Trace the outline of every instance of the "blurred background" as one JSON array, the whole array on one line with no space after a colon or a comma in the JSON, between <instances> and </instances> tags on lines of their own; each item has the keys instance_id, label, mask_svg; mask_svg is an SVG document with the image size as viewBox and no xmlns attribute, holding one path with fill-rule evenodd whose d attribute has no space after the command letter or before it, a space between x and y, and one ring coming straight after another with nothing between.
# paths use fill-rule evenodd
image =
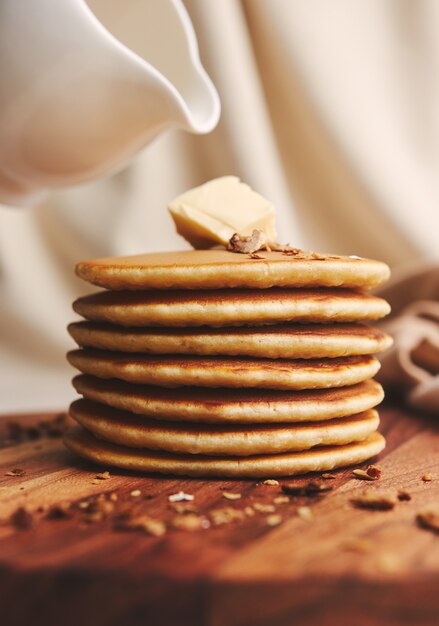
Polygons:
<instances>
[{"instance_id":1,"label":"blurred background","mask_svg":"<svg viewBox=\"0 0 439 626\"><path fill-rule=\"evenodd\" d=\"M73 345L64 328L74 318L70 302L91 289L74 277L74 265L82 259L189 247L176 233L166 208L169 201L185 190L222 175L234 174L274 203L278 214L279 241L307 249L377 258L390 264L395 278L386 292L400 318L389 322L398 342L383 371L412 391L421 383L428 388L411 401L438 408L437 376L438 368L439 228L439 3L434 0L223 0L188 0L184 2L197 34L202 62L218 91L222 105L221 121L212 133L198 136L175 130L160 135L123 170L112 176L68 189L55 191L29 208L0 207L0 412L64 410L74 395L70 385L71 371L63 355ZM94 2L96 13L104 23L113 3ZM142 21L131 21L132 37L142 38ZM127 20L137 0L123 2ZM427 344L430 356L427 368L420 349ZM165 37L160 45L173 46Z\"/></svg>"}]
</instances>

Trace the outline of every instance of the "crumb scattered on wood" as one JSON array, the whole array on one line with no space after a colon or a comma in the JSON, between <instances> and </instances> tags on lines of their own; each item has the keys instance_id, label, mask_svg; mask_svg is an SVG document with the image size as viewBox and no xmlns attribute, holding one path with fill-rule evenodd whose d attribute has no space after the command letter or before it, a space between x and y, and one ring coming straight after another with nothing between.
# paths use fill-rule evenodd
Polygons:
<instances>
[{"instance_id":1,"label":"crumb scattered on wood","mask_svg":"<svg viewBox=\"0 0 439 626\"><path fill-rule=\"evenodd\" d=\"M244 519L245 515L244 511L230 507L223 507L225 508L215 509L210 512L210 516L212 521L214 525L220 525L227 524L233 522L240 521Z\"/></svg>"},{"instance_id":2,"label":"crumb scattered on wood","mask_svg":"<svg viewBox=\"0 0 439 626\"><path fill-rule=\"evenodd\" d=\"M229 500L237 500L241 499L242 495L241 493L232 492L226 491L225 490L222 494L223 497Z\"/></svg>"},{"instance_id":3,"label":"crumb scattered on wood","mask_svg":"<svg viewBox=\"0 0 439 626\"><path fill-rule=\"evenodd\" d=\"M269 526L273 527L278 525L282 523L282 516L278 514L271 514L266 517L266 524Z\"/></svg>"},{"instance_id":4,"label":"crumb scattered on wood","mask_svg":"<svg viewBox=\"0 0 439 626\"><path fill-rule=\"evenodd\" d=\"M105 471L101 473L98 473L95 477L96 479L101 480L107 480L111 478L109 471Z\"/></svg>"},{"instance_id":5,"label":"crumb scattered on wood","mask_svg":"<svg viewBox=\"0 0 439 626\"><path fill-rule=\"evenodd\" d=\"M279 495L281 496L277 496L273 499L273 503L276 504L285 504L290 502L290 498L288 496L284 495Z\"/></svg>"},{"instance_id":6,"label":"crumb scattered on wood","mask_svg":"<svg viewBox=\"0 0 439 626\"><path fill-rule=\"evenodd\" d=\"M369 489L351 499L351 503L358 508L373 510L385 511L393 509L398 502L397 498L394 494L386 492L381 492Z\"/></svg>"},{"instance_id":7,"label":"crumb scattered on wood","mask_svg":"<svg viewBox=\"0 0 439 626\"><path fill-rule=\"evenodd\" d=\"M71 506L70 502L60 502L62 503L55 504L49 507L46 515L46 519L51 520L63 520L68 519L72 517L72 513Z\"/></svg>"},{"instance_id":8,"label":"crumb scattered on wood","mask_svg":"<svg viewBox=\"0 0 439 626\"><path fill-rule=\"evenodd\" d=\"M433 478L431 473L427 472L422 476L422 480L425 482L429 482L432 481Z\"/></svg>"},{"instance_id":9,"label":"crumb scattered on wood","mask_svg":"<svg viewBox=\"0 0 439 626\"><path fill-rule=\"evenodd\" d=\"M127 512L116 517L114 521L114 529L118 531L141 531L154 536L159 537L166 533L166 526L163 521L152 518L148 515L143 514L139 515L132 515Z\"/></svg>"},{"instance_id":10,"label":"crumb scattered on wood","mask_svg":"<svg viewBox=\"0 0 439 626\"><path fill-rule=\"evenodd\" d=\"M189 513L187 514L180 514L174 517L171 523L173 527L182 530L191 531L195 531L201 529L206 529L210 527L210 521L204 516L198 515L194 513Z\"/></svg>"},{"instance_id":11,"label":"crumb scattered on wood","mask_svg":"<svg viewBox=\"0 0 439 626\"><path fill-rule=\"evenodd\" d=\"M425 507L417 513L416 518L419 525L424 528L431 530L436 533L439 533L439 504L434 504Z\"/></svg>"},{"instance_id":12,"label":"crumb scattered on wood","mask_svg":"<svg viewBox=\"0 0 439 626\"><path fill-rule=\"evenodd\" d=\"M33 524L34 520L33 515L24 506L20 506L11 514L10 520L13 526L18 530L27 530L31 528Z\"/></svg>"},{"instance_id":13,"label":"crumb scattered on wood","mask_svg":"<svg viewBox=\"0 0 439 626\"><path fill-rule=\"evenodd\" d=\"M279 481L275 479L267 479L263 481L264 486L265 485L272 486L277 486L279 485Z\"/></svg>"},{"instance_id":14,"label":"crumb scattered on wood","mask_svg":"<svg viewBox=\"0 0 439 626\"><path fill-rule=\"evenodd\" d=\"M194 495L185 493L186 492L181 491L177 492L177 493L169 495L168 498L169 502L173 503L187 501L193 501L194 499Z\"/></svg>"},{"instance_id":15,"label":"crumb scattered on wood","mask_svg":"<svg viewBox=\"0 0 439 626\"><path fill-rule=\"evenodd\" d=\"M274 513L275 509L274 505L270 504L265 504L257 502L253 504L253 508L257 511L263 513Z\"/></svg>"},{"instance_id":16,"label":"crumb scattered on wood","mask_svg":"<svg viewBox=\"0 0 439 626\"><path fill-rule=\"evenodd\" d=\"M317 495L322 495L332 490L334 488L330 485L324 484L319 483L315 481L310 481L304 485L302 484L290 483L282 485L281 489L287 495L311 497Z\"/></svg>"},{"instance_id":17,"label":"crumb scattered on wood","mask_svg":"<svg viewBox=\"0 0 439 626\"><path fill-rule=\"evenodd\" d=\"M297 508L297 514L302 520L307 521L312 521L314 518L314 514L311 508L310 508L306 506L302 506Z\"/></svg>"},{"instance_id":18,"label":"crumb scattered on wood","mask_svg":"<svg viewBox=\"0 0 439 626\"><path fill-rule=\"evenodd\" d=\"M382 471L378 466L373 465L369 465L366 470L360 469L354 469L352 472L355 478L362 480L374 481L379 479L381 477Z\"/></svg>"},{"instance_id":19,"label":"crumb scattered on wood","mask_svg":"<svg viewBox=\"0 0 439 626\"><path fill-rule=\"evenodd\" d=\"M3 474L6 476L15 477L20 477L26 474L25 470L18 468L5 472L7 473Z\"/></svg>"},{"instance_id":20,"label":"crumb scattered on wood","mask_svg":"<svg viewBox=\"0 0 439 626\"><path fill-rule=\"evenodd\" d=\"M336 479L336 476L334 474L328 473L323 473L321 476L323 479L330 480Z\"/></svg>"},{"instance_id":21,"label":"crumb scattered on wood","mask_svg":"<svg viewBox=\"0 0 439 626\"><path fill-rule=\"evenodd\" d=\"M397 497L399 501L409 501L413 498L412 497L407 491L403 490L399 490L397 494Z\"/></svg>"}]
</instances>

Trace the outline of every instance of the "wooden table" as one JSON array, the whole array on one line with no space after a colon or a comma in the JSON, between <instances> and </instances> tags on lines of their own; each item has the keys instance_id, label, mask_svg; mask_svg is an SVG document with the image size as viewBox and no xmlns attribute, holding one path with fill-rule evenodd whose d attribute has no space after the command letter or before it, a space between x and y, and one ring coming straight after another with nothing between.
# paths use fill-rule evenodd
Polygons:
<instances>
[{"instance_id":1,"label":"wooden table","mask_svg":"<svg viewBox=\"0 0 439 626\"><path fill-rule=\"evenodd\" d=\"M178 626L306 626L439 625L439 535L416 524L416 513L428 503L439 502L439 420L415 415L388 404L382 410L382 430L387 436L388 446L377 462L382 469L382 478L370 484L352 477L351 469L335 472L337 478L318 481L334 487L327 495L291 497L289 503L273 504L281 486L241 482L145 477L110 470L109 480L94 479L99 470L78 460L65 450L59 437L18 440L0 419L0 593L0 623L4 626L79 626L119 625ZM212 511L226 507L255 512L230 523L189 531L170 527L176 515L167 497L181 490L196 497L191 505L212 522ZM160 537L143 532L123 532L113 529L116 512L134 501L152 518L164 520L170 529ZM353 506L350 499L367 487L394 492L401 488L410 494L412 500L401 502L391 511L364 511ZM86 521L87 510L77 505L101 493L116 492L115 512L94 521ZM32 527L20 531L9 519L22 505L32 514ZM24 428L52 415L14 418ZM226 500L223 495L224 487L243 495L239 500ZM72 502L66 518L51 505ZM262 504L275 506L275 512L255 510ZM21 476L4 475L14 469L25 470ZM433 480L425 483L421 477L430 471ZM296 482L308 483L309 477Z\"/></svg>"}]
</instances>

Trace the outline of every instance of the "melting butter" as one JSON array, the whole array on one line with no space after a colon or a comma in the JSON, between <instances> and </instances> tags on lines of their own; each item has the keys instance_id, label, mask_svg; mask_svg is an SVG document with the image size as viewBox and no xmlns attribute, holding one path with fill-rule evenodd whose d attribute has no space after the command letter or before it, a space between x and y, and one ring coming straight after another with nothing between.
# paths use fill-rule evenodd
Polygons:
<instances>
[{"instance_id":1,"label":"melting butter","mask_svg":"<svg viewBox=\"0 0 439 626\"><path fill-rule=\"evenodd\" d=\"M264 230L268 241L276 241L275 210L271 203L244 183L234 176L225 176L211 181L185 192L173 200L168 207L173 218L178 232L183 237L195 248L207 248L217 244L226 245L234 233L238 233L242 235L250 235L254 229Z\"/></svg>"}]
</instances>

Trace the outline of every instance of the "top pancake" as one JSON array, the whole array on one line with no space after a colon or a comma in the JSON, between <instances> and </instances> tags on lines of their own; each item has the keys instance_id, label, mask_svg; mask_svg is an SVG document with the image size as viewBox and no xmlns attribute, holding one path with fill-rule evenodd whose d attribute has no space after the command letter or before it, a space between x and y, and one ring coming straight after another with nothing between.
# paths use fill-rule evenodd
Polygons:
<instances>
[{"instance_id":1,"label":"top pancake","mask_svg":"<svg viewBox=\"0 0 439 626\"><path fill-rule=\"evenodd\" d=\"M224 249L214 249L159 253L153 253L124 257L113 257L82 262L76 266L76 272L79 277L91 283L111 290L172 289L214 289L239 287L244 288L267 288L275 286L290 287L338 287L371 289L385 282L389 277L390 271L387 265L381 262L357 257L348 257L307 253L300 253L294 256L279 252L260 252L253 258L249 255L230 252Z\"/></svg>"}]
</instances>

